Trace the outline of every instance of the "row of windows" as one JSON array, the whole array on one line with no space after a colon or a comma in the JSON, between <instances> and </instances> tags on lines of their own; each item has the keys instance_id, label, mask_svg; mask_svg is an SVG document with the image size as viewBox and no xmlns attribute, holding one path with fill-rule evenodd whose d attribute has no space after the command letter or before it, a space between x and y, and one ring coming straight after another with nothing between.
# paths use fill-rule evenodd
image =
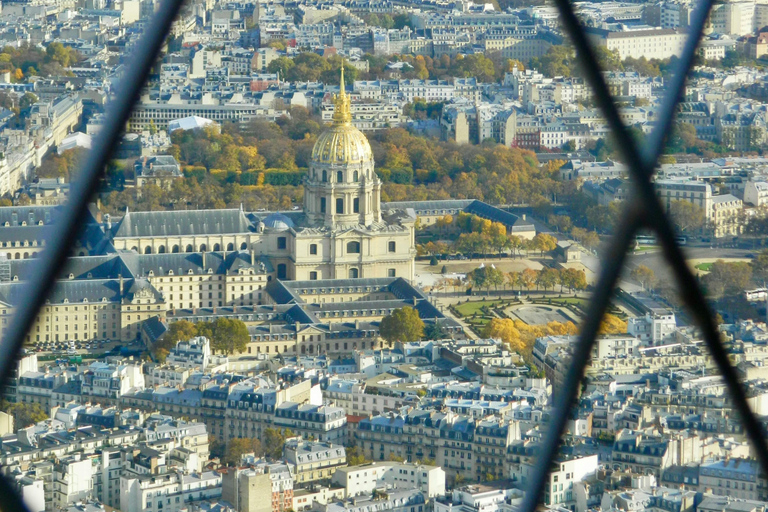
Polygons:
<instances>
[{"instance_id":1,"label":"row of windows","mask_svg":"<svg viewBox=\"0 0 768 512\"><path fill-rule=\"evenodd\" d=\"M355 241L351 241L347 243L346 252L349 254L359 254L361 251L361 246L359 242ZM279 237L277 240L277 245L278 249L287 249L287 237ZM318 244L310 244L309 249L309 255L318 255ZM396 241L388 241L388 252L392 253L396 252Z\"/></svg>"},{"instance_id":2,"label":"row of windows","mask_svg":"<svg viewBox=\"0 0 768 512\"><path fill-rule=\"evenodd\" d=\"M336 198L336 214L344 214L344 198ZM353 213L360 213L360 205L359 198L353 198ZM326 213L326 198L321 196L320 201L320 213Z\"/></svg>"},{"instance_id":3,"label":"row of windows","mask_svg":"<svg viewBox=\"0 0 768 512\"><path fill-rule=\"evenodd\" d=\"M163 254L167 252L166 245L161 245L157 247L157 254ZM144 254L153 254L155 250L152 246L147 245L144 249ZM182 248L178 245L173 245L171 249L171 253L180 253ZM188 253L195 252L193 245L188 244L184 250ZM208 249L206 244L201 244L197 252L206 252ZM236 246L232 243L226 245L226 251L234 251ZM217 252L222 250L221 245L217 243L213 245L213 251ZM247 243L243 242L240 246L240 250L247 250ZM140 252L138 246L133 246L131 249L136 252Z\"/></svg>"},{"instance_id":4,"label":"row of windows","mask_svg":"<svg viewBox=\"0 0 768 512\"><path fill-rule=\"evenodd\" d=\"M344 175L343 171L336 171L336 182L341 183L345 182ZM352 182L359 182L359 172L355 170L352 174ZM328 174L326 170L322 170L322 182L328 182Z\"/></svg>"}]
</instances>

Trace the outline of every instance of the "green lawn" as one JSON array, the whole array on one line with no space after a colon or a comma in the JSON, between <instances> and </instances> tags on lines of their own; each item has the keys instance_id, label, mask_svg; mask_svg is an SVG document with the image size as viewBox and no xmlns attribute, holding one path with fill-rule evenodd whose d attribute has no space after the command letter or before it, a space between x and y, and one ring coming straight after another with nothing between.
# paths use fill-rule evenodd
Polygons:
<instances>
[{"instance_id":1,"label":"green lawn","mask_svg":"<svg viewBox=\"0 0 768 512\"><path fill-rule=\"evenodd\" d=\"M696 269L703 271L710 271L711 267L713 263L711 262L707 262L705 263L701 263L695 266Z\"/></svg>"},{"instance_id":2,"label":"green lawn","mask_svg":"<svg viewBox=\"0 0 768 512\"><path fill-rule=\"evenodd\" d=\"M497 306L502 302L497 300L495 301L474 301L466 302L459 304L455 306L456 311L464 317L470 317L476 313L481 314L481 309L485 306L492 308Z\"/></svg>"},{"instance_id":3,"label":"green lawn","mask_svg":"<svg viewBox=\"0 0 768 512\"><path fill-rule=\"evenodd\" d=\"M561 305L565 305L569 304L584 307L588 304L588 299L580 298L568 297L566 298L558 298L552 299L552 304Z\"/></svg>"},{"instance_id":4,"label":"green lawn","mask_svg":"<svg viewBox=\"0 0 768 512\"><path fill-rule=\"evenodd\" d=\"M660 246L650 245L642 245L640 246L639 246L632 251L635 253L640 253L650 251L654 251L659 250L662 248Z\"/></svg>"}]
</instances>

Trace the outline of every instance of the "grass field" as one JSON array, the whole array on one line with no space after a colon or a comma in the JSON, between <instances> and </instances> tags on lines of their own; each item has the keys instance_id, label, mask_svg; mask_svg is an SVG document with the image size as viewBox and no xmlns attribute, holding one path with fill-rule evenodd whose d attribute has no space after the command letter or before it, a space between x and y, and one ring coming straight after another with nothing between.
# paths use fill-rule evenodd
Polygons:
<instances>
[{"instance_id":1,"label":"grass field","mask_svg":"<svg viewBox=\"0 0 768 512\"><path fill-rule=\"evenodd\" d=\"M696 269L707 272L711 269L712 263L713 262L704 262L706 263L701 263L695 266Z\"/></svg>"},{"instance_id":2,"label":"grass field","mask_svg":"<svg viewBox=\"0 0 768 512\"><path fill-rule=\"evenodd\" d=\"M567 298L555 298L551 299L552 304L561 305L565 305L570 304L579 306L584 307L588 304L588 300L583 298L565 297Z\"/></svg>"},{"instance_id":3,"label":"grass field","mask_svg":"<svg viewBox=\"0 0 768 512\"><path fill-rule=\"evenodd\" d=\"M474 301L466 302L459 304L455 306L456 311L464 317L470 317L476 313L481 314L481 309L485 306L492 308L498 306L502 302L497 300L495 301Z\"/></svg>"}]
</instances>

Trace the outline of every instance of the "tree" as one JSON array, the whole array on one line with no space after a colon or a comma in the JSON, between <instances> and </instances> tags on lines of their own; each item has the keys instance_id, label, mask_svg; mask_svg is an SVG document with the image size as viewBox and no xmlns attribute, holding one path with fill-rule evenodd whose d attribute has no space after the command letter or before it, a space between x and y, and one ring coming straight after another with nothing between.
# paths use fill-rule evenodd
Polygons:
<instances>
[{"instance_id":1,"label":"tree","mask_svg":"<svg viewBox=\"0 0 768 512\"><path fill-rule=\"evenodd\" d=\"M759 281L765 281L768 277L768 250L763 250L756 256L752 262L752 269L754 278Z\"/></svg>"},{"instance_id":2,"label":"tree","mask_svg":"<svg viewBox=\"0 0 768 512\"><path fill-rule=\"evenodd\" d=\"M702 279L704 285L711 296L715 298L719 298L736 295L741 293L749 286L752 276L752 267L749 263L743 262L726 262L722 260L716 260L710 267L709 271Z\"/></svg>"},{"instance_id":3,"label":"tree","mask_svg":"<svg viewBox=\"0 0 768 512\"><path fill-rule=\"evenodd\" d=\"M630 277L636 281L638 281L644 289L647 287L652 289L655 282L656 278L654 271L648 267L644 265L639 265L630 272Z\"/></svg>"},{"instance_id":4,"label":"tree","mask_svg":"<svg viewBox=\"0 0 768 512\"><path fill-rule=\"evenodd\" d=\"M424 330L425 326L417 311L409 306L394 310L391 314L383 318L380 323L380 336L385 340L391 343L395 341L400 341L407 342L420 340L424 335Z\"/></svg>"},{"instance_id":5,"label":"tree","mask_svg":"<svg viewBox=\"0 0 768 512\"><path fill-rule=\"evenodd\" d=\"M436 256L434 254L430 259L430 266L437 266L438 264L438 260Z\"/></svg>"},{"instance_id":6,"label":"tree","mask_svg":"<svg viewBox=\"0 0 768 512\"><path fill-rule=\"evenodd\" d=\"M235 465L241 460L241 456L252 452L255 456L259 456L263 454L261 443L257 438L233 438L227 444L225 454L222 460L222 464L227 465Z\"/></svg>"},{"instance_id":7,"label":"tree","mask_svg":"<svg viewBox=\"0 0 768 512\"><path fill-rule=\"evenodd\" d=\"M535 286L538 275L538 272L532 269L528 268L522 271L520 281L525 288L529 290Z\"/></svg>"},{"instance_id":8,"label":"tree","mask_svg":"<svg viewBox=\"0 0 768 512\"><path fill-rule=\"evenodd\" d=\"M567 233L571 229L572 225L571 218L565 215L550 215L548 218L548 223L553 227L560 233Z\"/></svg>"},{"instance_id":9,"label":"tree","mask_svg":"<svg viewBox=\"0 0 768 512\"><path fill-rule=\"evenodd\" d=\"M569 282L569 289L574 290L585 290L588 285L585 272L581 270L571 268L566 270L569 276L568 278Z\"/></svg>"},{"instance_id":10,"label":"tree","mask_svg":"<svg viewBox=\"0 0 768 512\"><path fill-rule=\"evenodd\" d=\"M532 245L535 250L539 250L541 255L545 252L549 252L553 250L557 247L557 240L552 236L548 234L544 233L538 233L532 240Z\"/></svg>"},{"instance_id":11,"label":"tree","mask_svg":"<svg viewBox=\"0 0 768 512\"><path fill-rule=\"evenodd\" d=\"M537 286L541 286L545 291L550 288L554 287L558 280L558 271L554 269L548 268L543 268L538 274L536 284L537 282Z\"/></svg>"},{"instance_id":12,"label":"tree","mask_svg":"<svg viewBox=\"0 0 768 512\"><path fill-rule=\"evenodd\" d=\"M38 97L34 94L30 92L26 92L19 101L19 106L22 111L30 107L38 101Z\"/></svg>"},{"instance_id":13,"label":"tree","mask_svg":"<svg viewBox=\"0 0 768 512\"><path fill-rule=\"evenodd\" d=\"M185 341L195 337L199 334L197 328L192 322L185 320L180 320L171 324L162 338L164 342L171 344L171 346L175 346L178 341Z\"/></svg>"},{"instance_id":14,"label":"tree","mask_svg":"<svg viewBox=\"0 0 768 512\"><path fill-rule=\"evenodd\" d=\"M612 314L606 313L603 318L599 332L599 334L622 334L627 332L627 322Z\"/></svg>"},{"instance_id":15,"label":"tree","mask_svg":"<svg viewBox=\"0 0 768 512\"><path fill-rule=\"evenodd\" d=\"M210 324L210 337L212 349L217 350L229 355L236 352L240 353L245 351L250 340L250 336L247 328L244 322L237 319L219 318Z\"/></svg>"},{"instance_id":16,"label":"tree","mask_svg":"<svg viewBox=\"0 0 768 512\"><path fill-rule=\"evenodd\" d=\"M14 430L18 430L48 419L48 415L39 403L22 403L24 402L12 403L3 401L0 407L4 412L13 416L14 420Z\"/></svg>"},{"instance_id":17,"label":"tree","mask_svg":"<svg viewBox=\"0 0 768 512\"><path fill-rule=\"evenodd\" d=\"M488 289L491 287L499 288L497 287L504 284L505 276L503 272L492 266L485 266L476 269L468 273L467 277L473 285L475 287Z\"/></svg>"},{"instance_id":18,"label":"tree","mask_svg":"<svg viewBox=\"0 0 768 512\"><path fill-rule=\"evenodd\" d=\"M669 213L673 221L682 233L699 229L703 226L705 219L705 212L701 207L689 201L683 200L670 202Z\"/></svg>"},{"instance_id":19,"label":"tree","mask_svg":"<svg viewBox=\"0 0 768 512\"><path fill-rule=\"evenodd\" d=\"M290 429L270 428L265 429L263 436L263 443L265 455L274 459L280 459L283 455L283 451L286 439L294 437L294 433Z\"/></svg>"},{"instance_id":20,"label":"tree","mask_svg":"<svg viewBox=\"0 0 768 512\"><path fill-rule=\"evenodd\" d=\"M483 331L483 336L487 338L494 338L501 339L504 343L508 345L510 350L518 352L524 348L519 330L517 329L513 320L506 318L492 318L486 325Z\"/></svg>"},{"instance_id":21,"label":"tree","mask_svg":"<svg viewBox=\"0 0 768 512\"><path fill-rule=\"evenodd\" d=\"M444 332L437 322L425 324L423 338L429 340L439 340L444 338Z\"/></svg>"},{"instance_id":22,"label":"tree","mask_svg":"<svg viewBox=\"0 0 768 512\"><path fill-rule=\"evenodd\" d=\"M347 459L348 466L355 466L365 464L371 462L371 460L366 458L361 450L356 446L347 446L345 450Z\"/></svg>"}]
</instances>

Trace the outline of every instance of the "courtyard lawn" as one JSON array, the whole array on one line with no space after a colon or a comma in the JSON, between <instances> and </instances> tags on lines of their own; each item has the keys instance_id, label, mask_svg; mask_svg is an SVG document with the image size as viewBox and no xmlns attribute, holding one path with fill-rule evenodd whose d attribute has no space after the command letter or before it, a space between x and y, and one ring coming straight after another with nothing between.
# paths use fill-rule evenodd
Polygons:
<instances>
[{"instance_id":1,"label":"courtyard lawn","mask_svg":"<svg viewBox=\"0 0 768 512\"><path fill-rule=\"evenodd\" d=\"M706 263L702 263L695 265L695 268L702 271L709 272L713 263L711 262L704 262Z\"/></svg>"},{"instance_id":2,"label":"courtyard lawn","mask_svg":"<svg viewBox=\"0 0 768 512\"><path fill-rule=\"evenodd\" d=\"M493 301L472 301L460 303L455 306L456 311L464 317L470 317L476 313L481 314L481 309L485 306L492 308L496 307L502 303L502 301L495 300Z\"/></svg>"}]
</instances>

